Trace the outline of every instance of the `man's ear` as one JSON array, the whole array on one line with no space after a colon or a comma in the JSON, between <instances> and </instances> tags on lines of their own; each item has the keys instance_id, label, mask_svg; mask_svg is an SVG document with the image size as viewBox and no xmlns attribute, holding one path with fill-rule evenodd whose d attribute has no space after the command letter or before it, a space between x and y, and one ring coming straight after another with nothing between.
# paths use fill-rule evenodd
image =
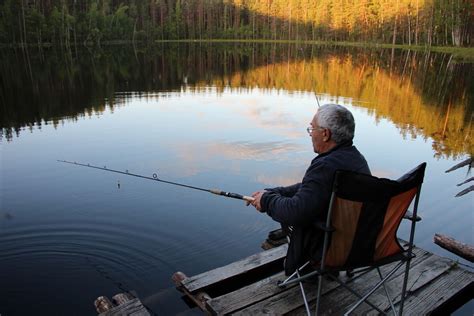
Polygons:
<instances>
[{"instance_id":1,"label":"man's ear","mask_svg":"<svg viewBox=\"0 0 474 316\"><path fill-rule=\"evenodd\" d=\"M323 130L323 141L328 142L331 138L331 132L330 130L326 128L326 129Z\"/></svg>"}]
</instances>

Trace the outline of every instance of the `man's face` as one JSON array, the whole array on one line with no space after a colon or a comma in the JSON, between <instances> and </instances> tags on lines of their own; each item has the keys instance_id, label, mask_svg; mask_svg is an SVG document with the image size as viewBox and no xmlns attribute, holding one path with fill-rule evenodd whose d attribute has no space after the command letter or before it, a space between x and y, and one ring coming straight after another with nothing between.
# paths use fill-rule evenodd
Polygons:
<instances>
[{"instance_id":1,"label":"man's face","mask_svg":"<svg viewBox=\"0 0 474 316\"><path fill-rule=\"evenodd\" d=\"M312 140L313 148L314 152L319 154L323 152L324 147L324 142L323 140L325 136L323 135L325 130L318 125L317 122L317 114L316 114L310 124L313 129L311 133L310 134Z\"/></svg>"}]
</instances>

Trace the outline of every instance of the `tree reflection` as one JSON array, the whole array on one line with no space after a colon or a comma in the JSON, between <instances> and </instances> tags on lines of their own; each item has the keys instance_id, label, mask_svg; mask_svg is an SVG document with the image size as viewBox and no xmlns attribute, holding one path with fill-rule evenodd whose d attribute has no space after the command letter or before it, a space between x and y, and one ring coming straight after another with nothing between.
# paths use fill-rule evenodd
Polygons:
<instances>
[{"instance_id":1,"label":"tree reflection","mask_svg":"<svg viewBox=\"0 0 474 316\"><path fill-rule=\"evenodd\" d=\"M127 46L118 46L96 51L84 51L68 54L53 50L36 54L29 53L29 65L25 63L25 55L7 50L0 51L3 62L1 66L2 107L0 108L2 137L10 141L25 128L50 124L56 125L65 120L76 120L80 117L100 114L108 107L112 109L126 101L128 95L135 97L148 97L154 93L186 90L198 92L209 86L215 87L219 93L228 87L245 90L257 87L264 89L283 89L289 91L303 91L353 99L354 104L368 109L377 119L384 118L391 120L405 137L433 138L433 148L437 156L455 157L468 153L474 153L472 140L473 98L474 89L472 79L473 65L454 63L450 55L399 50L350 48L307 45L237 43L233 44L195 43L191 44L172 44L143 48L137 51Z\"/></svg>"}]
</instances>

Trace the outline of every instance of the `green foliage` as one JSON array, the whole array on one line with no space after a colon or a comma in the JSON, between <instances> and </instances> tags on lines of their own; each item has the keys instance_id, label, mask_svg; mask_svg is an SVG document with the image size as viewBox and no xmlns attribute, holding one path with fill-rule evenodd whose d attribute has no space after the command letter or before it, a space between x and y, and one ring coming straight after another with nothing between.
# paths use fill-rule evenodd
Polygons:
<instances>
[{"instance_id":1,"label":"green foliage","mask_svg":"<svg viewBox=\"0 0 474 316\"><path fill-rule=\"evenodd\" d=\"M396 44L421 45L472 46L474 27L474 3L469 0L285 0L140 0L115 1L101 0L66 1L61 0L4 0L0 7L0 43L38 44L51 43L68 46L73 43L98 44L102 42L138 40L142 41L221 38L230 39L313 40L362 41L392 43L394 36Z\"/></svg>"}]
</instances>

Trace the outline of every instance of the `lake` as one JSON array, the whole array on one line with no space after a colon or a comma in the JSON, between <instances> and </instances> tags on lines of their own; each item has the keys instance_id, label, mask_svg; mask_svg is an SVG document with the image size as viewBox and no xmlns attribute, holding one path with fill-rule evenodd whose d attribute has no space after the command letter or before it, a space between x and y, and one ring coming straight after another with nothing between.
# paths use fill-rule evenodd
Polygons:
<instances>
[{"instance_id":1,"label":"lake","mask_svg":"<svg viewBox=\"0 0 474 316\"><path fill-rule=\"evenodd\" d=\"M260 246L269 231L278 228L278 224L241 201L143 179L56 162L62 159L151 176L155 173L161 179L206 188L215 188L247 195L262 188L294 184L300 181L314 154L306 129L320 103L339 103L351 110L356 120L355 146L365 155L374 176L397 178L423 161L428 164L418 212L423 219L417 226L416 241L418 246L442 256L459 258L432 243L434 233L446 234L473 245L474 193L454 197L471 184L457 185L473 175L466 166L449 173L444 172L474 154L473 131L474 94L473 65L456 62L450 55L416 51L287 44L203 43L169 44L148 47L110 46L99 49L76 49L66 52L53 49L1 50L1 83L0 280L0 315L50 314L69 315L96 315L93 303L98 296L133 290L151 310L161 315L180 314L190 308L170 281L173 272L182 271L189 276L223 265L260 251ZM472 314L472 302L456 313ZM407 225L403 225L400 233L408 233ZM460 264L469 265L467 261L460 259Z\"/></svg>"}]
</instances>

